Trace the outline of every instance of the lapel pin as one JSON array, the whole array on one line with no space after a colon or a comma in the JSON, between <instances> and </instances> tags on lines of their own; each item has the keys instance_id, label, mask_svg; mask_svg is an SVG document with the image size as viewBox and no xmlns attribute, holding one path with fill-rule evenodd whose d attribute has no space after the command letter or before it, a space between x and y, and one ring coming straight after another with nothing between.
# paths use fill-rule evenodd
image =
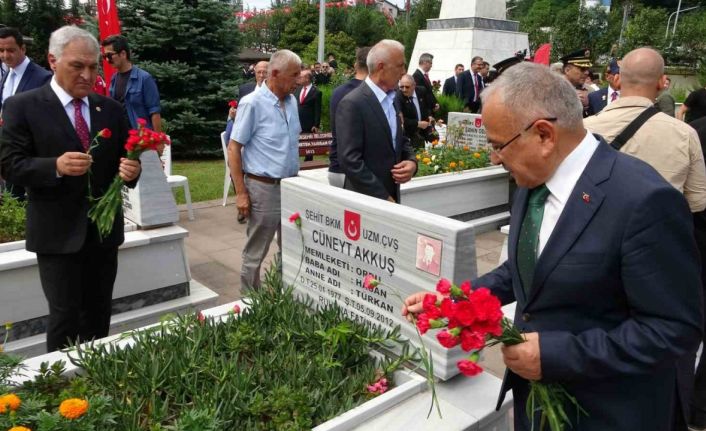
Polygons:
<instances>
[{"instance_id":1,"label":"lapel pin","mask_svg":"<svg viewBox=\"0 0 706 431\"><path fill-rule=\"evenodd\" d=\"M589 203L590 201L590 195L585 192L583 192L582 198L585 203Z\"/></svg>"},{"instance_id":2,"label":"lapel pin","mask_svg":"<svg viewBox=\"0 0 706 431\"><path fill-rule=\"evenodd\" d=\"M95 109L97 112L101 112L101 108L98 106L97 105Z\"/></svg>"}]
</instances>

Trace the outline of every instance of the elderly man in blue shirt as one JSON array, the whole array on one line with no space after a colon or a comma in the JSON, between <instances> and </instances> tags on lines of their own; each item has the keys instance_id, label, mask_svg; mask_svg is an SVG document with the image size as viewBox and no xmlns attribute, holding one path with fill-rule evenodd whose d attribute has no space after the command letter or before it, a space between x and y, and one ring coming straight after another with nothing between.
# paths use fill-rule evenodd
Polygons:
<instances>
[{"instance_id":1,"label":"elderly man in blue shirt","mask_svg":"<svg viewBox=\"0 0 706 431\"><path fill-rule=\"evenodd\" d=\"M296 88L302 62L296 54L288 50L280 50L271 55L266 82L258 92L252 93L241 99L228 147L228 160L236 192L236 205L239 213L248 218L247 239L243 252L241 275L241 288L256 289L260 287L260 269L275 233L281 231L280 179L297 175L299 168L298 141L301 130L298 114L297 102L292 93ZM278 245L281 251L281 235L278 235Z\"/></svg>"}]
</instances>

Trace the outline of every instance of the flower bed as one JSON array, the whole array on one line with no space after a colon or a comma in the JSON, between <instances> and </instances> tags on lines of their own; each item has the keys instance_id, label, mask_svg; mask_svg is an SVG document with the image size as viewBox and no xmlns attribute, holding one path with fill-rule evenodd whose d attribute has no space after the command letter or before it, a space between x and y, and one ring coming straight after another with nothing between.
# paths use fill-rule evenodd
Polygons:
<instances>
[{"instance_id":1,"label":"flower bed","mask_svg":"<svg viewBox=\"0 0 706 431\"><path fill-rule=\"evenodd\" d=\"M482 168L490 166L490 162L489 153L484 150L473 151L470 147L466 146L461 147L448 144L438 143L433 143L429 149L421 149L417 151L416 156L418 163L418 170L415 176L420 177L443 173L460 172L466 170Z\"/></svg>"},{"instance_id":2,"label":"flower bed","mask_svg":"<svg viewBox=\"0 0 706 431\"><path fill-rule=\"evenodd\" d=\"M9 192L5 192L0 197L0 243L13 242L24 238L25 230L25 204L16 200Z\"/></svg>"},{"instance_id":3,"label":"flower bed","mask_svg":"<svg viewBox=\"0 0 706 431\"><path fill-rule=\"evenodd\" d=\"M22 402L15 410L0 413L0 429L21 425L33 430L90 429L90 424L101 419L102 429L134 430L139 429L159 430L288 429L308 429L323 423L387 391L392 385L392 372L412 356L407 345L403 343L403 355L396 360L375 358L369 354L371 348L401 343L396 332L385 334L371 331L345 320L334 307L311 313L306 305L295 301L290 291L281 289L281 280L275 271L266 276L264 290L252 294L250 306L241 312L237 309L224 319L207 318L200 314L174 318L150 329L132 334L132 344L121 348L106 343L80 347L71 355L73 363L82 369L75 378L65 378L59 365L48 367L33 380L16 387L0 389L0 393L14 393ZM88 401L88 410L72 419L61 413L60 403L71 398ZM0 370L0 385L7 385L8 369L15 366L7 356L1 357L6 364Z\"/></svg>"}]
</instances>

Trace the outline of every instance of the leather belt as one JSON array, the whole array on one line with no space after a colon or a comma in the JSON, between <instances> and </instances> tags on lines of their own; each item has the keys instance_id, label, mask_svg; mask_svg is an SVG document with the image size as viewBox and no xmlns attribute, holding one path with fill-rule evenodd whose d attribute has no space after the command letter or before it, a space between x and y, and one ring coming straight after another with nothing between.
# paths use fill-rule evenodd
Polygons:
<instances>
[{"instance_id":1,"label":"leather belt","mask_svg":"<svg viewBox=\"0 0 706 431\"><path fill-rule=\"evenodd\" d=\"M244 174L249 178L258 181L269 184L273 184L277 185L281 183L281 179L262 176L257 175L249 173Z\"/></svg>"}]
</instances>

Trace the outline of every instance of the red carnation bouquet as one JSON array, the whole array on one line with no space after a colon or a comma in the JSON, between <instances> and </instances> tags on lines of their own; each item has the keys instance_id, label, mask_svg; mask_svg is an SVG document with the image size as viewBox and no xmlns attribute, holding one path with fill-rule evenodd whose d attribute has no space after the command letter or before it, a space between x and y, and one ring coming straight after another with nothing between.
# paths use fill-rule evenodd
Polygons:
<instances>
[{"instance_id":1,"label":"red carnation bouquet","mask_svg":"<svg viewBox=\"0 0 706 431\"><path fill-rule=\"evenodd\" d=\"M515 345L525 341L522 333L511 321L503 316L499 299L490 293L488 289L483 287L473 290L468 280L457 286L446 279L440 279L435 289L442 295L431 293L425 295L423 302L423 312L416 317L416 326L421 335L432 329L441 329L435 336L440 344L447 348L460 346L463 351L469 352L469 356L456 364L460 372L468 376L474 376L484 371L478 364L480 353L484 348L500 344ZM586 414L575 398L568 393L560 384L548 384L537 381L529 381L530 391L527 402L526 410L531 422L535 413L540 413L540 431L548 424L551 431L560 431L572 426L564 406L574 405L578 422L579 414Z\"/></svg>"},{"instance_id":2,"label":"red carnation bouquet","mask_svg":"<svg viewBox=\"0 0 706 431\"><path fill-rule=\"evenodd\" d=\"M98 199L91 199L91 207L88 213L89 218L96 224L101 240L111 232L116 215L122 205L122 194L121 192L124 182L120 176L116 175L113 181L104 195ZM130 160L138 160L144 151L152 150L156 150L162 145L170 145L171 141L166 134L153 131L153 130L146 128L146 120L141 118L137 120L138 124L138 129L131 129L125 145L127 152L127 158Z\"/></svg>"},{"instance_id":3,"label":"red carnation bouquet","mask_svg":"<svg viewBox=\"0 0 706 431\"><path fill-rule=\"evenodd\" d=\"M228 102L228 106L231 108L237 108L238 106L238 102L235 100L231 100Z\"/></svg>"},{"instance_id":4,"label":"red carnation bouquet","mask_svg":"<svg viewBox=\"0 0 706 431\"><path fill-rule=\"evenodd\" d=\"M428 383L431 389L432 401L429 412L433 410L435 403L440 416L441 416L435 389L431 356L425 349L422 335L431 330L440 330L436 335L438 342L447 349L460 346L462 350L469 353L468 357L456 363L461 373L467 376L479 375L483 370L478 363L482 349L502 343L509 346L525 342L523 335L517 327L503 315L500 300L484 287L473 290L470 281L465 281L458 286L443 278L438 281L436 288L438 294L428 293L423 298L423 311L413 318L421 346L422 362L426 369ZM548 384L537 381L529 381L530 389L526 407L527 414L534 427L533 417L535 413L540 413L540 430L544 429L548 423L550 431L562 431L573 426L564 406L574 405L577 416L587 413L570 394L559 384ZM363 279L363 287L371 291L382 283L369 274Z\"/></svg>"}]
</instances>

